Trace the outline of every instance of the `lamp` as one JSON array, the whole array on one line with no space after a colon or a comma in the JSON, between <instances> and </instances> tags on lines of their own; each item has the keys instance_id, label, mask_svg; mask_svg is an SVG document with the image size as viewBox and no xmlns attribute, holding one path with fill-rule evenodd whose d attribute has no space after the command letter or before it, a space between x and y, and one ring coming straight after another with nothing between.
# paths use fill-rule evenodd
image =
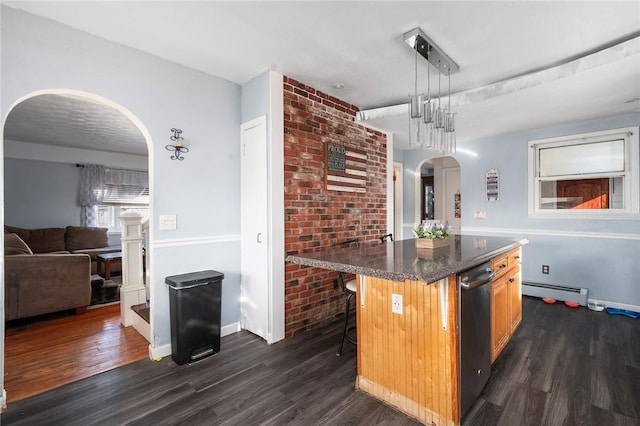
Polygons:
<instances>
[{"instance_id":1,"label":"lamp","mask_svg":"<svg viewBox=\"0 0 640 426\"><path fill-rule=\"evenodd\" d=\"M181 129L171 128L171 132L173 132L173 136L169 137L171 141L174 141L174 145L169 144L164 147L169 151L174 151L170 158L173 160L178 160L182 161L185 158L180 154L189 152L189 149L183 146L183 139L181 135L182 131Z\"/></svg>"},{"instance_id":2,"label":"lamp","mask_svg":"<svg viewBox=\"0 0 640 426\"><path fill-rule=\"evenodd\" d=\"M456 153L455 116L451 109L451 91L450 80L451 74L459 71L458 65L436 45L430 40L420 28L416 28L403 35L403 40L415 51L414 66L415 77L414 88L414 93L410 98L409 110L410 130L410 144L440 151L445 154L451 154ZM425 100L423 95L418 93L418 53L427 61L427 95ZM435 67L438 72L438 99L431 99L431 66ZM448 105L445 109L442 98L441 85L441 74L446 74L448 81Z\"/></svg>"}]
</instances>

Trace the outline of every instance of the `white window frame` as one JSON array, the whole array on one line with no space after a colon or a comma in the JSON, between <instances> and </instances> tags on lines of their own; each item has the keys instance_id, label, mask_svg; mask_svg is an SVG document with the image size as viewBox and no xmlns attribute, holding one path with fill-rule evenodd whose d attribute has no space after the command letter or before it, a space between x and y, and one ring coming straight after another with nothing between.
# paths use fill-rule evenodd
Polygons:
<instances>
[{"instance_id":1,"label":"white window frame","mask_svg":"<svg viewBox=\"0 0 640 426\"><path fill-rule=\"evenodd\" d=\"M149 209L149 205L140 205L142 204L134 205L120 205L104 204L99 207L105 207L109 209L109 217L108 234L112 235L115 234L121 234L122 230L120 217L123 208L130 208L134 209L136 208Z\"/></svg>"},{"instance_id":2,"label":"white window frame","mask_svg":"<svg viewBox=\"0 0 640 426\"><path fill-rule=\"evenodd\" d=\"M559 219L625 219L636 220L640 219L640 176L639 172L640 162L638 127L629 127L574 135L562 137L528 141L528 218ZM625 166L624 177L625 182L623 191L624 209L595 209L591 210L581 209L540 209L540 182L538 162L539 155L538 151L543 148L577 145L602 141L614 140L615 139L624 139Z\"/></svg>"}]
</instances>

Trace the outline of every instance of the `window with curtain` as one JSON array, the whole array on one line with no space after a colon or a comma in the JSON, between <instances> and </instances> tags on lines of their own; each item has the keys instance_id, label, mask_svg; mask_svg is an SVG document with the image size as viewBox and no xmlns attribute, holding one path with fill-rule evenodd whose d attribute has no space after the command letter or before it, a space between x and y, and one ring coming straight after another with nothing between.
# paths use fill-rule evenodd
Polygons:
<instances>
[{"instance_id":1,"label":"window with curtain","mask_svg":"<svg viewBox=\"0 0 640 426\"><path fill-rule=\"evenodd\" d=\"M109 228L109 232L120 232L121 228L120 221L120 215L127 211L135 211L145 217L148 217L149 211L149 195L148 172L118 169L105 169L104 188L102 201L98 208L98 226Z\"/></svg>"},{"instance_id":2,"label":"window with curtain","mask_svg":"<svg viewBox=\"0 0 640 426\"><path fill-rule=\"evenodd\" d=\"M640 212L638 191L639 187L638 128L626 128L529 142L529 217L610 219L615 218L637 218Z\"/></svg>"}]
</instances>

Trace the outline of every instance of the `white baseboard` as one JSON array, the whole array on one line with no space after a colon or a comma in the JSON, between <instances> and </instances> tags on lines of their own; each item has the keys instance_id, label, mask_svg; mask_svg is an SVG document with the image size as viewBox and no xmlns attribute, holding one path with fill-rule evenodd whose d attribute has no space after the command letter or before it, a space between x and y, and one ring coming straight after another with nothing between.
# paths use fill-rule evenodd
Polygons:
<instances>
[{"instance_id":1,"label":"white baseboard","mask_svg":"<svg viewBox=\"0 0 640 426\"><path fill-rule=\"evenodd\" d=\"M640 305L636 305L620 303L616 302L607 301L596 299L588 298L589 302L593 302L598 303L607 307L621 309L628 310L636 312L640 312Z\"/></svg>"},{"instance_id":2,"label":"white baseboard","mask_svg":"<svg viewBox=\"0 0 640 426\"><path fill-rule=\"evenodd\" d=\"M154 348L152 348L150 344L149 347L149 358L152 360L159 361L163 358L167 356L170 356L172 352L171 345L172 344L166 344L168 345L164 345Z\"/></svg>"},{"instance_id":3,"label":"white baseboard","mask_svg":"<svg viewBox=\"0 0 640 426\"><path fill-rule=\"evenodd\" d=\"M241 329L240 322L238 322L223 326L221 328L221 337L222 337L239 332Z\"/></svg>"},{"instance_id":4,"label":"white baseboard","mask_svg":"<svg viewBox=\"0 0 640 426\"><path fill-rule=\"evenodd\" d=\"M166 356L170 356L172 352L171 344L167 344L155 348L149 347L149 356L151 360L159 360ZM241 322L237 322L221 327L221 337L222 337L239 332L241 330L240 323Z\"/></svg>"}]
</instances>

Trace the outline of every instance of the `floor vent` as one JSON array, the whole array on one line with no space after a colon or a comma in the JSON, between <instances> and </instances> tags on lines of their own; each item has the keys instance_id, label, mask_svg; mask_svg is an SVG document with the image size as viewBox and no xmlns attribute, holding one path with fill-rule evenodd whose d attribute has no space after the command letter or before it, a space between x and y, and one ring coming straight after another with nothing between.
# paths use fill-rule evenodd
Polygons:
<instances>
[{"instance_id":1,"label":"floor vent","mask_svg":"<svg viewBox=\"0 0 640 426\"><path fill-rule=\"evenodd\" d=\"M562 301L573 301L577 302L582 306L586 306L588 297L588 289L584 288L576 288L547 284L527 282L522 282L522 294L525 295L543 298L547 297Z\"/></svg>"}]
</instances>

